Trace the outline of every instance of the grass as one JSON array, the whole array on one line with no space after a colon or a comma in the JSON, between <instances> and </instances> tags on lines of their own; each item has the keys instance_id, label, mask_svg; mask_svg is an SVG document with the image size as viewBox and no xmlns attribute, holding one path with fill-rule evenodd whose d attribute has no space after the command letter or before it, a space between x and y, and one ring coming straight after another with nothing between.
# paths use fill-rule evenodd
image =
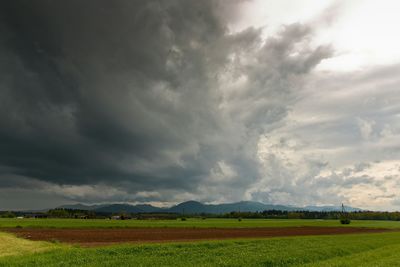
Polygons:
<instances>
[{"instance_id":1,"label":"grass","mask_svg":"<svg viewBox=\"0 0 400 267\"><path fill-rule=\"evenodd\" d=\"M11 256L21 256L51 250L55 248L60 247L53 244L46 242L36 242L18 238L10 234L0 232L0 257Z\"/></svg>"},{"instance_id":2,"label":"grass","mask_svg":"<svg viewBox=\"0 0 400 267\"><path fill-rule=\"evenodd\" d=\"M400 244L396 244L394 245L390 245L361 252L341 257L337 257L304 265L302 266L309 267L322 267L345 266L370 266L377 267L379 266L383 267L390 266L400 266L400 257L398 252L400 251Z\"/></svg>"},{"instance_id":3,"label":"grass","mask_svg":"<svg viewBox=\"0 0 400 267\"><path fill-rule=\"evenodd\" d=\"M13 228L17 227L32 228L40 227L47 228L116 228L139 227L187 227L220 228L261 227L288 227L311 226L316 226L327 227L331 226L340 227L363 227L386 228L400 228L400 221L375 221L361 220L357 221L353 220L350 225L341 225L338 220L308 220L292 219L288 220L268 219L242 219L242 222L235 219L208 219L204 220L198 219L187 219L186 221L176 220L117 220L95 219L84 220L82 219L8 219L2 218L0 221L0 228Z\"/></svg>"},{"instance_id":4,"label":"grass","mask_svg":"<svg viewBox=\"0 0 400 267\"><path fill-rule=\"evenodd\" d=\"M129 244L94 248L85 248L46 242L31 241L18 238L10 234L0 233L0 266L141 266L305 266L309 267L328 266L400 266L400 232L389 233L291 237L263 239L253 239L214 241L207 241L192 243L173 243L130 245ZM176 220L129 220L125 221L107 220L50 219L0 219L0 228L15 227L97 228L140 227L281 227L314 226L364 227L387 228L400 228L400 222L386 221L354 221L349 225L341 225L337 220L257 220L245 219L240 222L233 219L190 219L186 221Z\"/></svg>"},{"instance_id":5,"label":"grass","mask_svg":"<svg viewBox=\"0 0 400 267\"><path fill-rule=\"evenodd\" d=\"M55 247L50 251L27 255L23 257L13 256L0 257L0 266L310 266L400 266L400 232L392 233L326 236L293 237L265 239L220 241L213 241L194 243L180 243L136 245L122 245L98 248L84 248L61 246Z\"/></svg>"}]
</instances>

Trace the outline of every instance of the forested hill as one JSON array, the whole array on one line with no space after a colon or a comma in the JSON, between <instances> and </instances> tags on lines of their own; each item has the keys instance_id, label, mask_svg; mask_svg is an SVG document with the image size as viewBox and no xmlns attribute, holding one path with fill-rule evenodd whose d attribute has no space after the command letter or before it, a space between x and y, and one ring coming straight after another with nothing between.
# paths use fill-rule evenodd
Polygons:
<instances>
[{"instance_id":1,"label":"forested hill","mask_svg":"<svg viewBox=\"0 0 400 267\"><path fill-rule=\"evenodd\" d=\"M128 204L113 204L91 205L76 204L72 205L63 205L58 208L84 210L88 210L96 212L111 213L125 212L128 213L153 213L160 212L186 214L199 214L203 213L208 214L223 214L231 212L261 212L267 210L294 211L298 211L302 210L307 211L341 211L341 206L316 206L298 207L282 205L276 205L260 203L260 202L245 201L233 203L213 204L205 204L195 201L188 201L169 207L163 208L157 207L147 204L132 205ZM346 211L361 211L361 209L345 206Z\"/></svg>"}]
</instances>

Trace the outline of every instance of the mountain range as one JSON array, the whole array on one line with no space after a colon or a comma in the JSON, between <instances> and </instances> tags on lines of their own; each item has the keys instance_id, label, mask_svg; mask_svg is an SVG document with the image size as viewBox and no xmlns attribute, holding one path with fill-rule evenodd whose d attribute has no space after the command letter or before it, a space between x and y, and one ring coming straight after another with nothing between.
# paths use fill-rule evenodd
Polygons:
<instances>
[{"instance_id":1,"label":"mountain range","mask_svg":"<svg viewBox=\"0 0 400 267\"><path fill-rule=\"evenodd\" d=\"M202 213L211 214L222 214L234 211L247 212L261 212L267 210L297 211L301 210L314 211L341 211L341 206L313 206L299 207L280 205L265 204L260 202L244 201L234 203L214 204L205 204L195 201L187 201L170 207L163 208L157 207L147 204L140 204L136 205L126 204L112 204L92 205L76 204L59 206L58 208L82 210L89 210L101 213L118 213L122 212L131 213L161 213L159 212L168 213L191 214L198 214ZM361 209L347 206L345 206L345 211L361 211Z\"/></svg>"}]
</instances>

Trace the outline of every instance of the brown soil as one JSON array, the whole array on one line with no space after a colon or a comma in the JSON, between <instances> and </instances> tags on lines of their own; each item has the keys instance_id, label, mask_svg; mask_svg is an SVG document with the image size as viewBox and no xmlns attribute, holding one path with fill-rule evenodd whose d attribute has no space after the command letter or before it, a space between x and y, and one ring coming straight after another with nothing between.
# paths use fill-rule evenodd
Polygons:
<instances>
[{"instance_id":1,"label":"brown soil","mask_svg":"<svg viewBox=\"0 0 400 267\"><path fill-rule=\"evenodd\" d=\"M76 244L80 244L86 246L91 246L135 242L157 242L209 240L236 238L260 238L290 236L317 235L331 235L342 234L365 233L374 233L388 231L387 229L380 229L332 227L288 227L286 228L185 228L135 228L113 229L44 229L40 228L4 229L6 231L16 234L17 236L32 240L36 240L57 241Z\"/></svg>"}]
</instances>

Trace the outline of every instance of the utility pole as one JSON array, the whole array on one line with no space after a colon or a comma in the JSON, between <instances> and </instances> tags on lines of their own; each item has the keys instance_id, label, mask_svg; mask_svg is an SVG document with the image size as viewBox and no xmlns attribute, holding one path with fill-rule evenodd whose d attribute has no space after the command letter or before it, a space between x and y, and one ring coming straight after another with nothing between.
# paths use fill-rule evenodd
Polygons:
<instances>
[{"instance_id":1,"label":"utility pole","mask_svg":"<svg viewBox=\"0 0 400 267\"><path fill-rule=\"evenodd\" d=\"M350 219L349 219L347 214L346 213L345 208L343 203L342 202L342 207L340 219L341 224L350 224Z\"/></svg>"}]
</instances>

